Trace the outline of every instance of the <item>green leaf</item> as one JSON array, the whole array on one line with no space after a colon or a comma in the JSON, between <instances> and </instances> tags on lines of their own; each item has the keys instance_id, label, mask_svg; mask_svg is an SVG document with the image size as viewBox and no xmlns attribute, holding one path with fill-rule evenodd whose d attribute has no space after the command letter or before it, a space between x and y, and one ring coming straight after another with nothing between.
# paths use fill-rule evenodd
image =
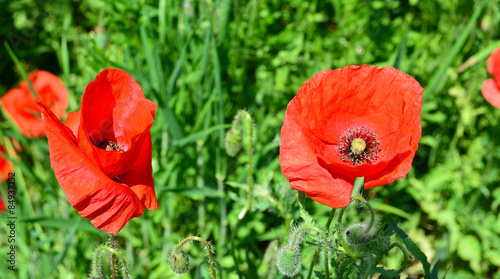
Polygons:
<instances>
[{"instance_id":1,"label":"green leaf","mask_svg":"<svg viewBox=\"0 0 500 279\"><path fill-rule=\"evenodd\" d=\"M389 270L385 269L382 267L376 267L374 271L376 273L378 273L385 277L382 278L398 278L399 274L394 270Z\"/></svg>"},{"instance_id":2,"label":"green leaf","mask_svg":"<svg viewBox=\"0 0 500 279\"><path fill-rule=\"evenodd\" d=\"M306 211L301 203L299 203L300 209L300 215L303 220L304 220L305 225L308 225L315 226L315 223L311 215Z\"/></svg>"},{"instance_id":3,"label":"green leaf","mask_svg":"<svg viewBox=\"0 0 500 279\"><path fill-rule=\"evenodd\" d=\"M431 279L437 279L438 277L438 272L440 260L438 260L434 266L432 270L431 277Z\"/></svg>"},{"instance_id":4,"label":"green leaf","mask_svg":"<svg viewBox=\"0 0 500 279\"><path fill-rule=\"evenodd\" d=\"M318 271L314 271L315 276L320 279L322 279L326 278L322 273Z\"/></svg>"}]
</instances>

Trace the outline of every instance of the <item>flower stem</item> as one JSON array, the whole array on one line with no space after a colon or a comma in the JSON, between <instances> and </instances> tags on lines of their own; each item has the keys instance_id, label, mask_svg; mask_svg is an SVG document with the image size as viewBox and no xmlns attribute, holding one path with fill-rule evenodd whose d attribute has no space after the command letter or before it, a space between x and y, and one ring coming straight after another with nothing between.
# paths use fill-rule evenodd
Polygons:
<instances>
[{"instance_id":1,"label":"flower stem","mask_svg":"<svg viewBox=\"0 0 500 279\"><path fill-rule=\"evenodd\" d=\"M102 246L97 247L94 253L92 264L91 277L95 277L98 278L102 275L101 272L100 257L100 253L106 251L112 253L113 257L117 257L122 267L121 269L123 278L129 278L128 270L128 266L126 261L124 257L119 250L116 249L105 245L100 245Z\"/></svg>"},{"instance_id":2,"label":"flower stem","mask_svg":"<svg viewBox=\"0 0 500 279\"><path fill-rule=\"evenodd\" d=\"M253 123L252 119L249 113L244 110L240 110L236 116L234 123L239 123L240 118L243 117L248 121L249 136L248 143L248 163L248 176L247 183L249 188L248 193L248 198L246 204L238 216L238 219L233 230L231 234L231 252L234 262L236 271L239 277L241 278L238 261L236 255L234 242L237 230L241 222L250 208L252 201L253 183L252 160L252 155Z\"/></svg>"},{"instance_id":3,"label":"flower stem","mask_svg":"<svg viewBox=\"0 0 500 279\"><path fill-rule=\"evenodd\" d=\"M373 208L363 197L359 196L354 196L351 198L351 202L353 200L358 200L365 204L369 210L370 212L370 222L364 233L368 233L372 228L375 222L375 212Z\"/></svg>"},{"instance_id":4,"label":"flower stem","mask_svg":"<svg viewBox=\"0 0 500 279\"><path fill-rule=\"evenodd\" d=\"M404 258L402 264L398 270L399 271L395 271L399 274L405 270L407 266L408 260L408 255L406 249L400 244L396 242L396 243L391 244L388 248L387 252L389 252L392 248L397 247L401 250L404 256Z\"/></svg>"},{"instance_id":5,"label":"flower stem","mask_svg":"<svg viewBox=\"0 0 500 279\"><path fill-rule=\"evenodd\" d=\"M317 248L314 253L311 261L310 266L307 277L305 278L310 279L312 275L313 269L314 264L317 259L319 251L319 248ZM333 208L332 209L330 212L329 218L326 223L325 226L325 231L328 232L329 228L334 216L336 208ZM336 230L333 230L333 234L335 231Z\"/></svg>"},{"instance_id":6,"label":"flower stem","mask_svg":"<svg viewBox=\"0 0 500 279\"><path fill-rule=\"evenodd\" d=\"M116 269L115 262L115 253L112 253L111 256L111 279L115 279L115 273ZM114 237L115 235L110 233L110 248L115 248L115 241Z\"/></svg>"},{"instance_id":7,"label":"flower stem","mask_svg":"<svg viewBox=\"0 0 500 279\"><path fill-rule=\"evenodd\" d=\"M325 270L326 276L324 277L328 279L330 278L329 271L328 257L327 238L324 232L320 229L314 226L305 225L300 227L295 230L292 239L289 243L290 243L290 247L294 247L296 241L298 237L300 232L304 230L311 230L315 231L320 234L320 235L323 239L324 243L324 254L325 260L324 258L325 264Z\"/></svg>"},{"instance_id":8,"label":"flower stem","mask_svg":"<svg viewBox=\"0 0 500 279\"><path fill-rule=\"evenodd\" d=\"M216 279L216 273L214 257L214 253L209 242L202 238L197 236L189 236L177 244L173 249L174 251L176 250L180 250L184 244L185 244L191 241L197 241L202 243L205 247L208 252L209 263L210 265L210 275L212 279Z\"/></svg>"},{"instance_id":9,"label":"flower stem","mask_svg":"<svg viewBox=\"0 0 500 279\"><path fill-rule=\"evenodd\" d=\"M364 177L357 177L355 180L353 187L352 195L354 196L356 195L360 195L364 185Z\"/></svg>"}]
</instances>

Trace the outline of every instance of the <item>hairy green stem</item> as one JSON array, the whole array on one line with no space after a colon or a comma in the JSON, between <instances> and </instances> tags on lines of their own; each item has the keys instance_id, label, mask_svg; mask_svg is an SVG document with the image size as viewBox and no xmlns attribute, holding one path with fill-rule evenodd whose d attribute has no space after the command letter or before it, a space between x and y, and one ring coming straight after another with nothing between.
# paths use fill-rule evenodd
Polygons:
<instances>
[{"instance_id":1,"label":"hairy green stem","mask_svg":"<svg viewBox=\"0 0 500 279\"><path fill-rule=\"evenodd\" d=\"M115 279L115 270L116 272L115 259L116 257L114 253L112 253L111 256L111 279ZM114 234L110 233L110 248L115 248L115 243Z\"/></svg>"},{"instance_id":2,"label":"hairy green stem","mask_svg":"<svg viewBox=\"0 0 500 279\"><path fill-rule=\"evenodd\" d=\"M177 244L173 249L173 251L180 250L184 244L185 244L191 241L196 241L200 242L205 245L206 250L208 251L208 255L211 273L210 274L211 278L214 279L216 278L216 271L214 257L214 253L209 242L202 238L197 236L189 236Z\"/></svg>"},{"instance_id":3,"label":"hairy green stem","mask_svg":"<svg viewBox=\"0 0 500 279\"><path fill-rule=\"evenodd\" d=\"M128 270L128 266L126 261L124 257L120 251L114 248L104 245L100 245L102 246L97 247L94 253L92 264L91 277L95 277L100 278L101 274L101 266L99 258L100 253L106 251L110 252L113 256L117 257L121 264L123 268L121 268L123 278L129 278Z\"/></svg>"},{"instance_id":4,"label":"hairy green stem","mask_svg":"<svg viewBox=\"0 0 500 279\"><path fill-rule=\"evenodd\" d=\"M294 231L294 233L290 242L290 247L294 247L296 241L298 237L300 232L304 230L312 230L317 232L323 238L324 244L325 267L326 278L329 279L330 277L329 272L328 253L328 249L327 244L328 246L328 240L326 234L320 229L314 226L310 226L306 225L307 226L302 226L298 228Z\"/></svg>"},{"instance_id":5,"label":"hairy green stem","mask_svg":"<svg viewBox=\"0 0 500 279\"><path fill-rule=\"evenodd\" d=\"M247 183L249 188L248 193L248 198L246 204L238 216L238 218L234 228L233 229L231 235L231 253L235 264L235 268L238 275L241 278L238 261L236 255L234 242L237 230L241 222L247 213L251 206L252 201L253 185L252 159L252 155L253 127L253 123L252 119L250 115L247 111L240 110L237 114L233 123L233 128L237 129L238 122L240 124L240 120L243 116L248 122L249 135L248 144L248 163L248 176Z\"/></svg>"},{"instance_id":6,"label":"hairy green stem","mask_svg":"<svg viewBox=\"0 0 500 279\"><path fill-rule=\"evenodd\" d=\"M313 271L313 267L318 257L319 252L319 248L317 248L314 253L311 261L307 277L305 278L309 279L311 278ZM325 231L328 232L329 228L334 216L335 212L336 209L334 208L331 209L329 217L325 225ZM333 230L333 234L335 231L336 230Z\"/></svg>"},{"instance_id":7,"label":"hairy green stem","mask_svg":"<svg viewBox=\"0 0 500 279\"><path fill-rule=\"evenodd\" d=\"M406 250L402 245L396 242L396 243L391 244L388 248L387 252L389 252L392 248L397 247L401 250L404 256L404 258L402 264L398 270L396 272L399 274L405 270L407 266L408 260L408 254Z\"/></svg>"},{"instance_id":8,"label":"hairy green stem","mask_svg":"<svg viewBox=\"0 0 500 279\"><path fill-rule=\"evenodd\" d=\"M355 256L352 252L348 246L343 234L342 234L340 229L340 225L342 221L343 215L347 206L340 210L337 223L337 231L339 236L338 236L342 246L347 254L351 257L355 257ZM360 201L367 206L370 212L370 222L366 229L365 229L364 233L368 233L372 228L375 222L375 212L373 208L363 197L356 195L352 197L351 196L351 201L356 200Z\"/></svg>"},{"instance_id":9,"label":"hairy green stem","mask_svg":"<svg viewBox=\"0 0 500 279\"><path fill-rule=\"evenodd\" d=\"M372 228L375 222L375 212L373 208L363 197L359 196L353 196L351 199L351 201L355 199L360 201L364 204L366 205L370 212L370 221L369 225L365 231L364 232L364 233L368 233Z\"/></svg>"}]
</instances>

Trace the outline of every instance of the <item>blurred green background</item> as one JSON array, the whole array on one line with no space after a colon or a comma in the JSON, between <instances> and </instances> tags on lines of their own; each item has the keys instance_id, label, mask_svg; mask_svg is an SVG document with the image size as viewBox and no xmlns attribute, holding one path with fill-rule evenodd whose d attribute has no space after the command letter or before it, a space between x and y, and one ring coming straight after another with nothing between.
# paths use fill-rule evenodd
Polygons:
<instances>
[{"instance_id":1,"label":"blurred green background","mask_svg":"<svg viewBox=\"0 0 500 279\"><path fill-rule=\"evenodd\" d=\"M380 1L219 0L189 1L70 1L0 0L0 38L9 44L26 70L45 69L61 77L70 91L69 111L77 110L86 85L102 70L109 67L120 68L131 74L142 87L147 98L159 105L152 130L154 179L160 208L131 220L117 236L120 247L128 259L131 273L135 278L208 278L208 265L203 249L197 244L190 245L191 269L187 275L174 275L165 262L168 251L185 236L196 234L213 241L220 273L225 278L236 278L229 250L229 237L247 197L246 153L241 153L234 159L224 154L223 137L237 110L247 109L255 121L254 179L256 184L253 205L238 230L236 242L241 268L252 278L274 278L276 273L271 256L291 219L300 220L296 195L281 172L278 159L279 137L286 106L306 80L321 70L361 64L396 67L416 78L425 89L422 111L422 138L410 174L392 184L367 190L364 194L380 214L395 214L402 227L434 263L440 260L440 279L447 271L447 278L500 278L500 183L500 111L487 103L480 93L482 82L487 79L486 60L493 49L500 46L500 2L495 0L479 1L440 0ZM22 146L21 162L14 162L18 187L16 212L17 274L7 270L5 237L0 237L0 278L84 278L88 276L93 249L108 238L107 234L94 228L87 219L82 219L67 201L50 167L46 138L27 140L3 116L0 121L1 135L16 138ZM0 96L20 81L19 72L2 45L0 49ZM306 199L307 208L318 223L325 224L330 208ZM403 276L420 277L423 265L413 260ZM390 269L400 266L395 252L385 262ZM313 249L305 248L302 263L308 267ZM1 218L0 236L7 236L7 218Z\"/></svg>"}]
</instances>

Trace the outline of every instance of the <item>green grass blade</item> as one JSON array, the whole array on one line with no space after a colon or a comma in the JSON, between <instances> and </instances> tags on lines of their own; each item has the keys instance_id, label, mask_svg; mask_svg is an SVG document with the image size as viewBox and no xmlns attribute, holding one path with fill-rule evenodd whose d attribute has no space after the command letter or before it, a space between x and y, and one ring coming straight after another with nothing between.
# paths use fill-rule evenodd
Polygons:
<instances>
[{"instance_id":1,"label":"green grass blade","mask_svg":"<svg viewBox=\"0 0 500 279\"><path fill-rule=\"evenodd\" d=\"M399 69L401 69L401 63L406 54L406 49L407 39L411 23L408 23L405 29L405 32L402 40L400 44L399 45L396 60L395 58L394 68Z\"/></svg>"},{"instance_id":2,"label":"green grass blade","mask_svg":"<svg viewBox=\"0 0 500 279\"><path fill-rule=\"evenodd\" d=\"M485 5L486 1L482 0L479 4L477 4L473 14L470 19L466 26L462 31L460 36L455 43L441 65L438 69L434 74L430 82L424 87L425 89L423 97L424 101L432 95L433 95L444 78L445 74L447 70L451 65L453 61L457 56L465 43L466 40L469 36L473 27L474 27L479 16Z\"/></svg>"},{"instance_id":3,"label":"green grass blade","mask_svg":"<svg viewBox=\"0 0 500 279\"><path fill-rule=\"evenodd\" d=\"M17 67L22 77L28 84L31 90L35 97L37 97L38 96L31 83L26 72L18 59L10 47L10 45L5 41L4 40L4 45L9 55Z\"/></svg>"},{"instance_id":4,"label":"green grass blade","mask_svg":"<svg viewBox=\"0 0 500 279\"><path fill-rule=\"evenodd\" d=\"M224 124L220 125L216 125L201 131L192 134L188 136L177 141L174 141L174 144L179 145L177 146L181 147L189 143L195 142L197 141L205 138L212 133L216 131L222 130L223 131L228 128L231 127L231 124Z\"/></svg>"}]
</instances>

